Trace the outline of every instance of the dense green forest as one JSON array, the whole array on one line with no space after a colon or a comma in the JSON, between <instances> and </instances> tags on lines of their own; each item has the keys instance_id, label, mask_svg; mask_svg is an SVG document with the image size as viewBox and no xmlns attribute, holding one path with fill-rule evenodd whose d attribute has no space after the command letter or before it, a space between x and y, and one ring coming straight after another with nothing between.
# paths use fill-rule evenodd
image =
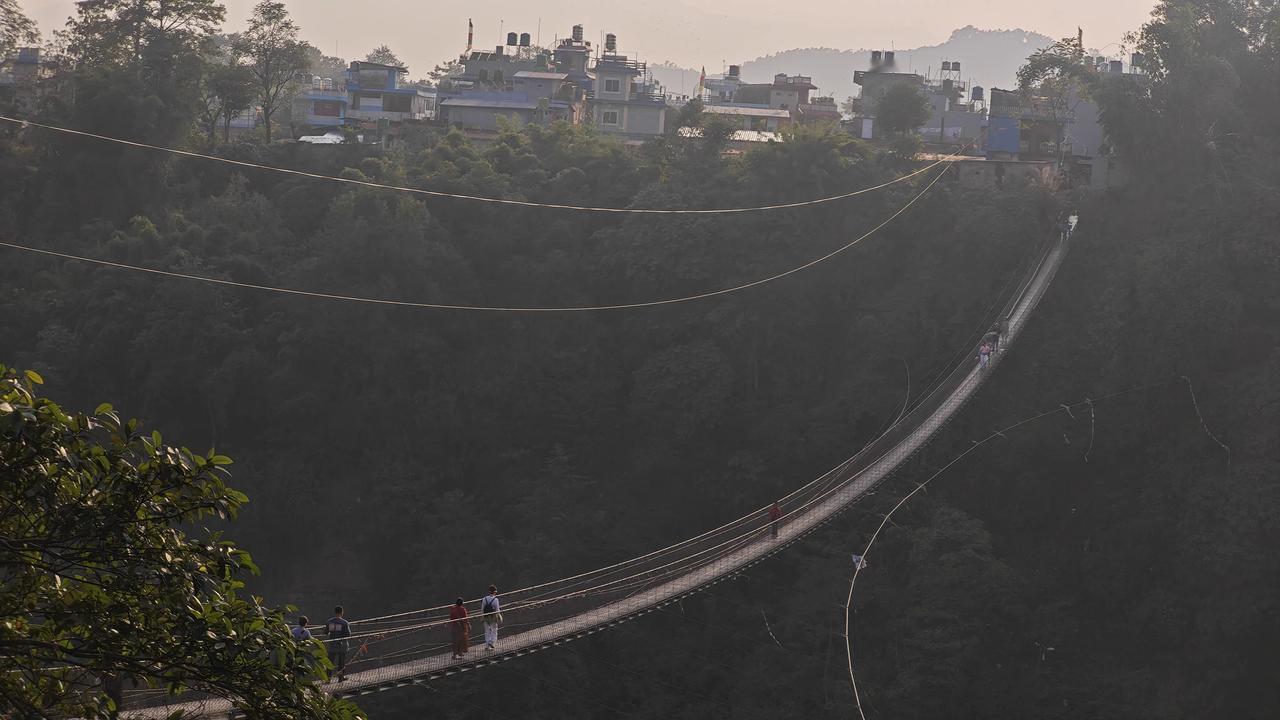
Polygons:
<instances>
[{"instance_id":1,"label":"dense green forest","mask_svg":"<svg viewBox=\"0 0 1280 720\"><path fill-rule=\"evenodd\" d=\"M1277 420L1280 416L1280 4L1167 0L1132 42L1148 56L1149 80L1095 88L1118 156L1132 168L1131 185L1106 197L1069 196L1083 220L1066 264L1014 353L960 419L881 491L799 545L732 582L617 630L482 673L360 700L372 717L849 717L854 710L841 635L850 564L894 500L991 430L1063 403L1098 398L1094 408L1028 425L969 457L893 518L858 582L851 638L866 717L1275 717L1280 572ZM490 581L512 587L605 565L701 532L808 481L860 447L973 342L1068 198L1061 188L966 191L946 180L869 241L811 270L741 293L676 306L596 313L527 315L377 307L187 282L0 250L0 361L39 371L61 404L87 409L107 400L185 445L235 457L234 484L251 498L231 532L263 569L254 591L317 616L339 601L356 617L475 597ZM752 216L621 217L478 205L245 169L6 126L0 129L0 239L114 261L263 285L419 302L501 305L615 304L692 294L762 278L828 253L883 221L924 187L910 182L834 204ZM560 125L507 132L492 146L472 146L459 132L425 127L383 147L306 147L247 138L212 149L234 159L434 190L558 203L644 207L724 207L800 200L862 188L919 167L831 128L806 129L739 158L722 158L720 139L658 139L635 151L585 129ZM198 107L214 3L186 0L195 21L138 48L103 15L81 15L59 88L34 111L42 121L153 143L205 149ZM1071 47L1062 49L1041 82L1070 76Z\"/></svg>"}]
</instances>

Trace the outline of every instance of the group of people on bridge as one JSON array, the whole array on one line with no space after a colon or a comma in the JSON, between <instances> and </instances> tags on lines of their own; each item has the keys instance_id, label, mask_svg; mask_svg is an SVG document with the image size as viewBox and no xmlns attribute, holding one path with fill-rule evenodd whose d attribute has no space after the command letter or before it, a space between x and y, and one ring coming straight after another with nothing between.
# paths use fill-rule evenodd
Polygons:
<instances>
[{"instance_id":1,"label":"group of people on bridge","mask_svg":"<svg viewBox=\"0 0 1280 720\"><path fill-rule=\"evenodd\" d=\"M343 606L335 606L333 616L323 625L323 630L327 638L325 642L328 657L334 668L334 673L340 683L346 679L345 670L348 660L348 645L347 640L351 635L350 625L344 616L345 612ZM310 622L308 617L304 615L297 618L297 624L291 631L295 640L300 643L310 642L314 637L309 629Z\"/></svg>"},{"instance_id":2,"label":"group of people on bridge","mask_svg":"<svg viewBox=\"0 0 1280 720\"><path fill-rule=\"evenodd\" d=\"M343 606L335 606L332 616L322 627L328 658L333 666L330 682L335 675L340 683L346 679L345 669L349 659L348 639L352 635L349 621L344 618L345 612ZM452 658L456 659L468 654L470 647L471 620L463 598L458 597L450 610L449 628L451 638ZM490 585L487 593L481 600L480 617L483 627L486 652L494 650L498 641L498 629L502 621L501 604L496 586ZM314 639L309 618L304 615L299 617L291 632L296 642L305 643Z\"/></svg>"},{"instance_id":3,"label":"group of people on bridge","mask_svg":"<svg viewBox=\"0 0 1280 720\"><path fill-rule=\"evenodd\" d=\"M470 617L463 598L458 596L450 612L450 625L452 658L457 659L469 653L471 628ZM490 651L495 649L498 639L498 629L503 620L498 592L495 585L489 585L487 594L482 598L480 611L484 634L485 650Z\"/></svg>"},{"instance_id":4,"label":"group of people on bridge","mask_svg":"<svg viewBox=\"0 0 1280 720\"><path fill-rule=\"evenodd\" d=\"M978 349L978 368L984 370L989 366L993 356L1001 351L1001 341L1008 331L1008 320L1004 319L996 323L983 337Z\"/></svg>"}]
</instances>

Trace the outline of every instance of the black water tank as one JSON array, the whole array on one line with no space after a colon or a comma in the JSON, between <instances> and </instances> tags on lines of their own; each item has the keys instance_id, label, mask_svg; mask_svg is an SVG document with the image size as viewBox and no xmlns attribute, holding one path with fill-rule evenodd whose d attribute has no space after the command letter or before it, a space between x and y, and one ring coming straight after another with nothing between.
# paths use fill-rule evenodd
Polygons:
<instances>
[{"instance_id":1,"label":"black water tank","mask_svg":"<svg viewBox=\"0 0 1280 720\"><path fill-rule=\"evenodd\" d=\"M526 32L520 34L519 41L520 47L531 47L531 35Z\"/></svg>"},{"instance_id":2,"label":"black water tank","mask_svg":"<svg viewBox=\"0 0 1280 720\"><path fill-rule=\"evenodd\" d=\"M507 38L506 45L511 46L516 46L518 43L518 34L514 32L507 33Z\"/></svg>"}]
</instances>

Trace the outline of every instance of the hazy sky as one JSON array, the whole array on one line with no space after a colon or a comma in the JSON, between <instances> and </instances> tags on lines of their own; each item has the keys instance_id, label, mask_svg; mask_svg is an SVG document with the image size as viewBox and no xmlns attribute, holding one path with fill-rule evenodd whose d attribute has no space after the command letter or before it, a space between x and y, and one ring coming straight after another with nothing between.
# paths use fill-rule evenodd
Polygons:
<instances>
[{"instance_id":1,"label":"hazy sky","mask_svg":"<svg viewBox=\"0 0 1280 720\"><path fill-rule=\"evenodd\" d=\"M652 62L668 61L716 73L725 62L736 63L795 47L874 48L909 48L943 42L953 30L970 24L983 29L1026 29L1057 38L1075 33L1077 24L1085 29L1087 46L1102 49L1145 21L1155 0L1076 0L1070 3L1018 0L771 0L553 0L502 2L498 0L369 0L357 3L333 0L293 0L287 3L305 38L327 53L355 59L384 42L409 64L412 76L420 76L438 61L458 55L465 47L467 17L475 19L477 47L490 47L500 42L500 21L507 31L538 33L540 20L542 43L567 34L574 23L584 24L588 39L596 42L605 31L618 34L621 52ZM60 28L74 6L73 0L18 0L45 32ZM255 0L223 0L229 11L229 28L240 29Z\"/></svg>"}]
</instances>

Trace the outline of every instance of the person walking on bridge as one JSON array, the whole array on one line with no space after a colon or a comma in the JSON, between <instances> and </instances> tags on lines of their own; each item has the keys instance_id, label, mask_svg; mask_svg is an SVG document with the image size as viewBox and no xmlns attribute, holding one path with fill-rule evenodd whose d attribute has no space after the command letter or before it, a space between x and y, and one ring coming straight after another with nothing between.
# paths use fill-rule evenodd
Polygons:
<instances>
[{"instance_id":1,"label":"person walking on bridge","mask_svg":"<svg viewBox=\"0 0 1280 720\"><path fill-rule=\"evenodd\" d=\"M346 680L344 669L348 658L348 647L346 638L350 637L351 633L349 623L344 617L344 608L337 605L334 609L334 615L326 622L325 631L328 637L327 644L328 657L334 668L334 672L338 677L338 681L342 682Z\"/></svg>"},{"instance_id":2,"label":"person walking on bridge","mask_svg":"<svg viewBox=\"0 0 1280 720\"><path fill-rule=\"evenodd\" d=\"M486 650L494 650L497 641L499 625L502 619L499 600L496 586L490 585L488 589L488 593L482 600L482 620L484 628Z\"/></svg>"},{"instance_id":3,"label":"person walking on bridge","mask_svg":"<svg viewBox=\"0 0 1280 720\"><path fill-rule=\"evenodd\" d=\"M459 597L450 611L452 652L452 658L456 659L468 653L469 649L470 629L471 631L468 612L465 607L463 598Z\"/></svg>"},{"instance_id":4,"label":"person walking on bridge","mask_svg":"<svg viewBox=\"0 0 1280 720\"><path fill-rule=\"evenodd\" d=\"M780 524L783 513L778 502L776 500L768 510L768 517L770 522L772 538L776 540L779 535Z\"/></svg>"},{"instance_id":5,"label":"person walking on bridge","mask_svg":"<svg viewBox=\"0 0 1280 720\"><path fill-rule=\"evenodd\" d=\"M308 629L309 619L306 615L298 617L296 626L291 631L293 638L300 643L306 642L312 640L312 635Z\"/></svg>"},{"instance_id":6,"label":"person walking on bridge","mask_svg":"<svg viewBox=\"0 0 1280 720\"><path fill-rule=\"evenodd\" d=\"M982 342L991 348L991 354L996 354L999 350L1000 336L999 327L998 323L993 326L989 332L984 335Z\"/></svg>"}]
</instances>

